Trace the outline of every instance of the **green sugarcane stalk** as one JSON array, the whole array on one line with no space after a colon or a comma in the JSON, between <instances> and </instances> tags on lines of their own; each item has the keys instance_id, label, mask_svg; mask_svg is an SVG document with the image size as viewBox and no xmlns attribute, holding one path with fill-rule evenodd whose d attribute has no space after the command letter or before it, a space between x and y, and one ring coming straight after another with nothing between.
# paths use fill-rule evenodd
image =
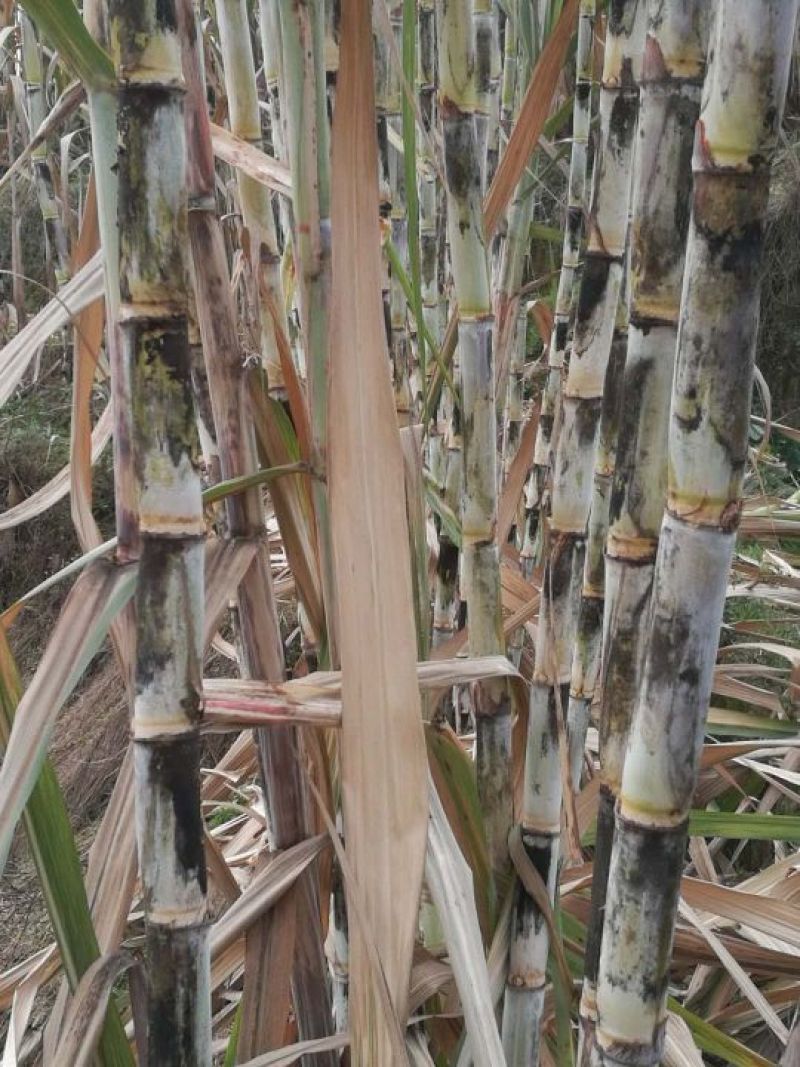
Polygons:
<instances>
[{"instance_id":1,"label":"green sugarcane stalk","mask_svg":"<svg viewBox=\"0 0 800 1067\"><path fill-rule=\"evenodd\" d=\"M270 391L280 394L283 388L283 375L278 354L273 316L277 315L277 325L288 337L288 329L280 273L280 258L269 190L265 186L239 169L237 173L237 184L244 224L249 234L251 266L257 286L262 359L267 372ZM259 148L263 145L254 60L246 0L219 0L216 7L231 132ZM259 283L262 277L267 297L263 294Z\"/></svg>"},{"instance_id":2,"label":"green sugarcane stalk","mask_svg":"<svg viewBox=\"0 0 800 1067\"><path fill-rule=\"evenodd\" d=\"M48 157L47 141L34 148L31 157L35 186L44 224L47 248L54 257L53 265L57 288L61 288L70 277L70 260L69 243L55 193L53 178ZM42 53L35 25L27 12L20 8L18 14L21 36L22 69L31 137L35 134L46 117L46 105Z\"/></svg>"},{"instance_id":3,"label":"green sugarcane stalk","mask_svg":"<svg viewBox=\"0 0 800 1067\"><path fill-rule=\"evenodd\" d=\"M535 202L533 174L526 168L517 184L507 215L505 232L499 246L499 266L494 293L495 331L493 345L498 366L498 394L508 402L508 363L514 348L513 342L516 334L516 321L512 324L509 317L517 314L518 294L522 282L526 258L530 247L530 227ZM512 10L519 23L519 57L517 61L519 86L527 86L537 51L531 5L521 4ZM521 96L517 94L515 111L518 115Z\"/></svg>"},{"instance_id":4,"label":"green sugarcane stalk","mask_svg":"<svg viewBox=\"0 0 800 1067\"><path fill-rule=\"evenodd\" d=\"M501 617L499 555L495 537L497 501L497 460L494 365L492 355L492 316L486 244L483 229L480 165L473 119L476 101L470 0L441 0L437 5L439 98L438 109L443 140L447 199L447 229L455 294L457 298L462 413L463 479L461 502L462 540L462 593L467 604L471 654L480 655L503 653L505 646ZM476 699L477 739L476 767L479 794L483 810L493 871L502 876L508 869L507 838L513 816L510 773L511 707L507 685L492 683L481 687Z\"/></svg>"},{"instance_id":5,"label":"green sugarcane stalk","mask_svg":"<svg viewBox=\"0 0 800 1067\"><path fill-rule=\"evenodd\" d=\"M134 464L139 488L141 551L137 592L137 648L133 723L137 837L145 916L148 993L148 1062L167 1065L211 1063L210 979L203 819L200 806L200 723L201 715L204 527L189 363L185 253L187 233L186 148L183 120L183 90L175 4L168 0L112 0L109 6L119 83L118 141L121 353L132 383Z\"/></svg>"},{"instance_id":6,"label":"green sugarcane stalk","mask_svg":"<svg viewBox=\"0 0 800 1067\"><path fill-rule=\"evenodd\" d=\"M555 457L551 547L545 559L530 703L521 825L523 845L552 895L557 882L562 800L562 780L559 718L566 713L579 602L570 592L581 588L596 435L625 259L629 189L638 100L637 80L644 35L644 5L637 0L628 0L609 11L600 108L601 134L589 219L589 243L577 311L572 357L564 393L564 422ZM513 1064L537 1062L549 940L548 929L532 897L518 887L503 1025L506 1055Z\"/></svg>"},{"instance_id":7,"label":"green sugarcane stalk","mask_svg":"<svg viewBox=\"0 0 800 1067\"><path fill-rule=\"evenodd\" d=\"M275 158L285 162L288 158L286 122L282 107L282 100L286 95L283 64L283 46L279 5L271 0L259 0L259 26L266 85L272 147ZM277 199L280 226L279 245L285 246L291 235L291 205L284 196Z\"/></svg>"},{"instance_id":8,"label":"green sugarcane stalk","mask_svg":"<svg viewBox=\"0 0 800 1067\"><path fill-rule=\"evenodd\" d=\"M441 346L445 323L445 301L443 296L440 245L441 232L438 222L441 188L428 148L430 140L426 137L418 178L420 261L420 282L423 320L433 345ZM429 427L428 440L428 465L432 476L449 508L457 515L461 498L462 459L459 417L452 392L448 389L442 389L438 410ZM436 648L450 640L455 632L458 607L459 548L449 536L443 523L438 522L439 548L436 565L432 626L432 646ZM420 114L429 131L434 129L436 122L436 16L434 0L421 0L418 10L417 87ZM432 376L433 359L428 359L424 365L427 386Z\"/></svg>"},{"instance_id":9,"label":"green sugarcane stalk","mask_svg":"<svg viewBox=\"0 0 800 1067\"><path fill-rule=\"evenodd\" d=\"M288 0L276 0L280 18L284 76L282 86L281 112L285 123L286 148L292 178L293 248L299 276L299 306L305 353L311 430L312 462L317 470L325 472L327 464L327 442L328 324L331 258L330 237L330 140L324 62L325 11L321 0L293 3ZM328 496L323 482L316 478L312 487L326 617L326 643L322 658L334 666L338 663L335 627L336 616Z\"/></svg>"},{"instance_id":10,"label":"green sugarcane stalk","mask_svg":"<svg viewBox=\"0 0 800 1067\"><path fill-rule=\"evenodd\" d=\"M710 57L693 158L694 181L669 425L667 500L654 574L649 634L623 774L609 877L597 991L597 1048L603 1065L649 1065L659 1062L664 1039L668 975L692 795L696 784L727 584L742 504L742 482L747 462L749 421L759 301L764 228L772 156L776 147L788 81L798 6L797 0L768 0L755 6L746 0L721 0L711 38Z\"/></svg>"},{"instance_id":11,"label":"green sugarcane stalk","mask_svg":"<svg viewBox=\"0 0 800 1067\"><path fill-rule=\"evenodd\" d=\"M497 5L490 0L474 0L472 14L474 30L475 78L476 101L475 106L475 124L481 175L481 189L485 194L490 178L490 157L496 144L496 135L499 122L499 102L502 71L502 59L499 43L499 13Z\"/></svg>"},{"instance_id":12,"label":"green sugarcane stalk","mask_svg":"<svg viewBox=\"0 0 800 1067\"><path fill-rule=\"evenodd\" d=\"M395 0L389 7L389 23L394 45L389 45L380 26L376 26L376 107L379 115L378 128L385 179L385 199L381 213L388 215L392 247L402 272L409 276L408 216L406 200L406 176L405 153L397 148L403 137L403 89L396 58L403 56L404 43L403 24L404 0ZM385 295L388 311L388 338L398 424L406 427L411 420L412 412L411 376L412 368L411 342L408 328L406 295L397 270L387 261L388 288ZM376 18L382 21L385 15Z\"/></svg>"},{"instance_id":13,"label":"green sugarcane stalk","mask_svg":"<svg viewBox=\"0 0 800 1067\"><path fill-rule=\"evenodd\" d=\"M639 146L633 192L630 325L628 354L623 387L625 401L611 501L606 567L606 595L600 717L600 809L581 1010L585 1060L591 1055L595 1017L596 982L613 830L613 814L621 782L629 727L637 697L658 539L663 513L667 472L667 429L691 193L691 156L705 65L708 24L707 5L691 0L660 0L650 5L648 33L642 75Z\"/></svg>"}]
</instances>

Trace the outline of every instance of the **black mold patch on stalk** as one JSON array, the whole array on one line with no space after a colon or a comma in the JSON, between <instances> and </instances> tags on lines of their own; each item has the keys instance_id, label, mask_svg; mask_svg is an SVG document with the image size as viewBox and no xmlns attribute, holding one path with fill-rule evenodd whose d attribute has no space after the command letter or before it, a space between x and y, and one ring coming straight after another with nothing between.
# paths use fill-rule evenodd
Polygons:
<instances>
[{"instance_id":1,"label":"black mold patch on stalk","mask_svg":"<svg viewBox=\"0 0 800 1067\"><path fill-rule=\"evenodd\" d=\"M445 535L440 538L439 553L436 569L437 578L446 588L452 588L455 584L458 574L459 550Z\"/></svg>"},{"instance_id":2,"label":"black mold patch on stalk","mask_svg":"<svg viewBox=\"0 0 800 1067\"><path fill-rule=\"evenodd\" d=\"M529 860L540 876L545 885L547 885L553 860L554 841L538 834L523 831L521 837L522 843Z\"/></svg>"},{"instance_id":3,"label":"black mold patch on stalk","mask_svg":"<svg viewBox=\"0 0 800 1067\"><path fill-rule=\"evenodd\" d=\"M612 485L609 509L609 519L612 524L619 518L627 499L627 510L635 520L643 504L642 493L634 476L637 467L638 433L640 426L640 411L636 403L629 402L622 405L618 436L616 464ZM630 399L644 396L648 379L653 374L654 364L652 359L639 359L626 367L621 394Z\"/></svg>"},{"instance_id":4,"label":"black mold patch on stalk","mask_svg":"<svg viewBox=\"0 0 800 1067\"><path fill-rule=\"evenodd\" d=\"M578 641L585 644L589 639L599 632L603 621L604 602L603 598L595 596L584 596L581 600L579 619L579 630Z\"/></svg>"},{"instance_id":5,"label":"black mold patch on stalk","mask_svg":"<svg viewBox=\"0 0 800 1067\"><path fill-rule=\"evenodd\" d=\"M152 1066L169 1064L173 1067L198 1067L195 1058L196 1049L192 1037L199 1025L197 1016L202 1007L196 1003L202 959L201 943L204 936L202 929L189 927L184 929L166 928L151 925L147 928L146 947L150 985L148 992L150 1029L148 1035L148 1052L147 1063Z\"/></svg>"},{"instance_id":6,"label":"black mold patch on stalk","mask_svg":"<svg viewBox=\"0 0 800 1067\"><path fill-rule=\"evenodd\" d=\"M190 564L186 557L187 540L190 545L195 539L172 539L143 535L136 599L138 621L137 642L136 691L143 692L172 661L172 627L176 620L167 613L166 589L177 579L184 597L179 608L186 613L185 629L191 633L195 623L188 615L191 609L187 568ZM181 707L188 720L194 722L200 718L200 694L202 683L202 666L198 659L188 662Z\"/></svg>"},{"instance_id":7,"label":"black mold patch on stalk","mask_svg":"<svg viewBox=\"0 0 800 1067\"><path fill-rule=\"evenodd\" d=\"M632 142L637 126L639 107L638 95L624 92L617 95L613 103L609 123L609 143L616 154L627 152ZM625 80L625 67L623 67L623 80ZM631 86L633 83L632 74L630 76Z\"/></svg>"},{"instance_id":8,"label":"black mold patch on stalk","mask_svg":"<svg viewBox=\"0 0 800 1067\"><path fill-rule=\"evenodd\" d=\"M200 737L193 731L186 735L153 741L138 741L137 744L147 744L150 752L149 763L150 783L153 790L165 793L171 804L175 820L175 857L185 880L198 882L205 895L207 883L199 789L200 773Z\"/></svg>"},{"instance_id":9,"label":"black mold patch on stalk","mask_svg":"<svg viewBox=\"0 0 800 1067\"><path fill-rule=\"evenodd\" d=\"M143 476L141 465L147 452L163 450L165 444L172 464L177 468L187 456L190 460L196 455L198 446L191 385L191 354L185 317L161 321L132 320L122 326L135 358L133 375L134 419L139 441L136 458L139 473Z\"/></svg>"},{"instance_id":10,"label":"black mold patch on stalk","mask_svg":"<svg viewBox=\"0 0 800 1067\"><path fill-rule=\"evenodd\" d=\"M592 84L590 80L578 82L575 89L575 99L584 106L591 96Z\"/></svg>"},{"instance_id":11,"label":"black mold patch on stalk","mask_svg":"<svg viewBox=\"0 0 800 1067\"><path fill-rule=\"evenodd\" d=\"M707 244L710 255L719 262L719 269L735 275L745 290L752 285L760 270L763 235L763 218L768 196L768 174L763 171L748 175L713 174L699 173L694 175L694 220L698 233Z\"/></svg>"},{"instance_id":12,"label":"black mold patch on stalk","mask_svg":"<svg viewBox=\"0 0 800 1067\"><path fill-rule=\"evenodd\" d=\"M581 242L583 229L583 212L581 206L570 206L567 211L566 225L569 243L572 248L578 248Z\"/></svg>"},{"instance_id":13,"label":"black mold patch on stalk","mask_svg":"<svg viewBox=\"0 0 800 1067\"><path fill-rule=\"evenodd\" d=\"M656 691L660 690L671 693L672 708L681 708L681 717L668 735L670 788L678 811L688 806L692 796L697 769L695 751L694 724L702 710L698 706L703 696L699 688L704 674L701 650L696 647L691 620L676 611L667 615L653 612L648 662L648 674L650 683Z\"/></svg>"},{"instance_id":14,"label":"black mold patch on stalk","mask_svg":"<svg viewBox=\"0 0 800 1067\"><path fill-rule=\"evenodd\" d=\"M671 948L687 837L688 821L676 827L642 827L617 814L613 860L614 890L606 905L605 931L611 945L628 943L632 937L638 937L646 968L645 974L622 966L603 975L611 985L629 992L648 1005L662 1004L667 991ZM663 1048L663 1024L658 1024L653 1035L652 1047L626 1043L602 1044L618 1061L643 1067L659 1064ZM620 927L620 916L637 915L636 928ZM625 957L622 953L614 955L613 962L619 964Z\"/></svg>"},{"instance_id":15,"label":"black mold patch on stalk","mask_svg":"<svg viewBox=\"0 0 800 1067\"><path fill-rule=\"evenodd\" d=\"M578 399L575 410L575 428L579 444L582 450L594 448L600 418L602 403L602 398L582 398Z\"/></svg>"},{"instance_id":16,"label":"black mold patch on stalk","mask_svg":"<svg viewBox=\"0 0 800 1067\"><path fill-rule=\"evenodd\" d=\"M446 183L451 194L464 208L480 187L480 178L479 169L476 163L476 141L474 125L471 114L462 111L451 101L443 99L440 103L440 107L444 113L442 124Z\"/></svg>"},{"instance_id":17,"label":"black mold patch on stalk","mask_svg":"<svg viewBox=\"0 0 800 1067\"><path fill-rule=\"evenodd\" d=\"M567 348L569 325L568 320L565 319L556 321L554 333L556 352L564 352ZM544 421L548 428L551 429L553 422L553 415L542 412L540 421Z\"/></svg>"},{"instance_id":18,"label":"black mold patch on stalk","mask_svg":"<svg viewBox=\"0 0 800 1067\"><path fill-rule=\"evenodd\" d=\"M571 580L573 559L576 543L573 538L562 537L555 542L551 555L549 568L546 576L547 586L547 592L551 602L556 603L569 592Z\"/></svg>"},{"instance_id":19,"label":"black mold patch on stalk","mask_svg":"<svg viewBox=\"0 0 800 1067\"><path fill-rule=\"evenodd\" d=\"M615 798L607 786L601 786L599 800L591 893L591 907L584 958L584 976L587 981L596 986L598 973L603 924L605 912L608 879L614 830L614 820Z\"/></svg>"},{"instance_id":20,"label":"black mold patch on stalk","mask_svg":"<svg viewBox=\"0 0 800 1067\"><path fill-rule=\"evenodd\" d=\"M580 288L577 311L577 322L585 322L590 319L594 310L602 301L607 289L611 260L604 255L587 253L585 261L583 276Z\"/></svg>"},{"instance_id":21,"label":"black mold patch on stalk","mask_svg":"<svg viewBox=\"0 0 800 1067\"><path fill-rule=\"evenodd\" d=\"M629 731L638 690L640 666L638 659L644 644L639 639L644 627L651 598L652 585L648 582L636 602L630 604L630 614L623 619L618 616L611 616L609 645L605 652L605 669L603 681L603 712L600 723L600 739L601 755L611 737L626 738Z\"/></svg>"}]
</instances>

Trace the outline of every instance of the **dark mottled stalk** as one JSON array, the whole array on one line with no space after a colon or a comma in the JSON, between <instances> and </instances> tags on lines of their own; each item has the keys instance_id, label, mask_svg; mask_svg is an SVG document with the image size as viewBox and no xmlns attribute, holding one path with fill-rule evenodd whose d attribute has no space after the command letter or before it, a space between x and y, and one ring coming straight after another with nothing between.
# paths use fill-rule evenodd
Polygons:
<instances>
[{"instance_id":1,"label":"dark mottled stalk","mask_svg":"<svg viewBox=\"0 0 800 1067\"><path fill-rule=\"evenodd\" d=\"M652 579L666 487L667 424L691 197L691 154L705 64L708 6L695 0L664 0L651 4L643 67L637 165L633 191L630 324L628 353L623 386L626 400L620 430L617 464L611 494L606 569L606 596L600 718L600 764L604 802L612 812L618 797L629 727L638 691L640 660L646 638ZM581 1009L587 1057L591 1046L595 1014L595 990L608 869L614 824L607 820L598 828L590 926Z\"/></svg>"},{"instance_id":2,"label":"dark mottled stalk","mask_svg":"<svg viewBox=\"0 0 800 1067\"><path fill-rule=\"evenodd\" d=\"M555 455L551 529L542 582L535 665L531 689L522 813L523 840L534 838L549 865L544 882L553 887L557 881L562 798L561 739L566 713L584 565L585 539L589 513L597 429L602 405L602 388L611 347L625 257L631 165L638 106L638 74L644 31L643 2L629 0L612 6L609 12L600 108L601 132L589 220L589 243L577 311L572 357L563 396L564 420ZM503 1025L507 1054L514 1052L514 1062L536 1062L545 980L549 935L533 900L520 885L515 904L516 925L520 929L517 966L509 972L509 991ZM525 1044L532 1016L535 1021L532 1049Z\"/></svg>"},{"instance_id":3,"label":"dark mottled stalk","mask_svg":"<svg viewBox=\"0 0 800 1067\"><path fill-rule=\"evenodd\" d=\"M136 653L133 727L137 834L145 916L148 999L148 1063L163 1065L201 1065L211 1061L210 985L206 911L206 873L199 785L202 651L204 529L190 373L185 254L187 231L186 161L181 70L176 11L172 0L112 1L109 7L119 82L118 140L121 356L131 383L133 422L133 464L138 484L141 551L136 599Z\"/></svg>"},{"instance_id":4,"label":"dark mottled stalk","mask_svg":"<svg viewBox=\"0 0 800 1067\"><path fill-rule=\"evenodd\" d=\"M697 777L727 584L741 508L742 481L747 461L750 405L769 176L786 94L798 0L772 0L755 6L747 0L725 0L718 6L693 160L694 182L669 423L667 499L655 566L649 630L623 773L608 883L597 992L597 1046L603 1064L648 1067L660 1061L666 1020L666 994L689 811Z\"/></svg>"},{"instance_id":5,"label":"dark mottled stalk","mask_svg":"<svg viewBox=\"0 0 800 1067\"><path fill-rule=\"evenodd\" d=\"M572 787L577 792L580 787L586 736L592 703L598 679L605 596L605 551L612 480L615 468L619 423L625 398L623 380L628 342L628 309L624 294L619 303L616 323L604 384L594 471L591 505L587 534L583 578L572 663L567 723ZM628 403L635 404L637 398L628 396Z\"/></svg>"}]
</instances>

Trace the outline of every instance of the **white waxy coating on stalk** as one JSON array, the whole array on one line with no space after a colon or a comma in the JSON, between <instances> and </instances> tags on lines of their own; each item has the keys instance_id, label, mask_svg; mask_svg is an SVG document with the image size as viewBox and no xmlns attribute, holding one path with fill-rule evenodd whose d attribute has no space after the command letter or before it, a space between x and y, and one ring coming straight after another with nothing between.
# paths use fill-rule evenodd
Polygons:
<instances>
[{"instance_id":1,"label":"white waxy coating on stalk","mask_svg":"<svg viewBox=\"0 0 800 1067\"><path fill-rule=\"evenodd\" d=\"M666 514L662 527L653 588L651 635L675 635L675 641L665 648L651 642L645 664L636 713L636 729L632 731L625 766L620 811L645 825L671 825L685 817L687 799L691 796L693 767L685 767L688 757L702 742L705 709L711 692L719 629L735 535L691 527ZM671 709L682 708L682 715L670 714Z\"/></svg>"},{"instance_id":2,"label":"white waxy coating on stalk","mask_svg":"<svg viewBox=\"0 0 800 1067\"><path fill-rule=\"evenodd\" d=\"M187 618L201 618L204 610L203 560L204 546L199 539L187 547L185 568L170 567L163 576L162 593L163 628L172 635L170 655L151 672L147 680L137 691L132 729L134 738L140 739L184 732L190 723L184 710L184 702L197 696L187 684L202 660L202 635L200 627L187 628L185 624Z\"/></svg>"}]
</instances>

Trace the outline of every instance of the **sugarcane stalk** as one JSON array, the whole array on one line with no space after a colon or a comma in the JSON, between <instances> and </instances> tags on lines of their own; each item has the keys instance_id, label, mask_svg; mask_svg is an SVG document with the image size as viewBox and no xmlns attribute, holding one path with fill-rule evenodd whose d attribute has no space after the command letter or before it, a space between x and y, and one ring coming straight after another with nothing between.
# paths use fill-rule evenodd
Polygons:
<instances>
[{"instance_id":1,"label":"sugarcane stalk","mask_svg":"<svg viewBox=\"0 0 800 1067\"><path fill-rule=\"evenodd\" d=\"M246 381L221 227L216 211L213 159L209 122L202 85L200 54L194 19L186 0L182 36L191 150L189 180L190 200L189 227L195 292L222 477L226 480L253 473L258 467L247 409L241 401ZM238 597L238 618L245 675L277 683L284 681L285 665L264 525L264 512L259 488L225 498L227 536L260 540L263 544L241 584ZM309 806L302 774L303 747L297 728L282 726L259 730L256 735L272 845L277 849L291 847L309 834ZM319 923L319 903L314 871L308 870L298 882L298 920L292 990L299 1031L304 1040L326 1036L331 1030L331 1010L325 978L325 960ZM240 1045L239 1054L254 1056L265 1049ZM326 1053L323 1062L334 1065L334 1053Z\"/></svg>"},{"instance_id":2,"label":"sugarcane stalk","mask_svg":"<svg viewBox=\"0 0 800 1067\"><path fill-rule=\"evenodd\" d=\"M691 156L705 65L708 6L693 0L652 2L642 75L640 132L633 200L629 346L623 388L626 403L620 429L617 466L611 494L606 565L606 595L600 717L601 798L581 1009L585 1056L591 1055L595 1014L595 991L613 828L613 812L619 793L630 722L637 696L654 567L666 491L667 428L691 197Z\"/></svg>"},{"instance_id":3,"label":"sugarcane stalk","mask_svg":"<svg viewBox=\"0 0 800 1067\"><path fill-rule=\"evenodd\" d=\"M570 774L573 791L579 792L590 711L598 680L605 595L605 550L609 519L609 508L613 475L615 470L619 423L624 396L623 383L628 344L628 312L627 301L624 294L618 304L616 324L604 384L594 471L591 503L587 534L583 578L572 662L567 722ZM636 399L628 396L629 402L634 403Z\"/></svg>"},{"instance_id":4,"label":"sugarcane stalk","mask_svg":"<svg viewBox=\"0 0 800 1067\"><path fill-rule=\"evenodd\" d=\"M57 288L61 287L70 277L69 243L56 196L51 168L49 163L47 141L32 149L31 160L38 200L44 224L47 248L54 257L53 265ZM33 21L24 9L19 8L18 14L21 33L21 46L22 66L31 138L36 132L46 117L44 75L41 48Z\"/></svg>"},{"instance_id":5,"label":"sugarcane stalk","mask_svg":"<svg viewBox=\"0 0 800 1067\"><path fill-rule=\"evenodd\" d=\"M462 416L463 480L461 504L462 538L462 593L467 604L471 654L495 654L504 652L500 597L499 554L495 539L497 499L497 458L494 368L492 354L492 315L487 258L482 219L481 179L474 123L475 95L471 7L469 0L442 0L437 4L439 116L443 140L447 199L447 229L454 286L459 307L458 316ZM493 871L501 875L508 869L507 838L513 816L510 773L511 709L507 685L493 683L481 687L476 699L477 739L476 765L479 794L483 810Z\"/></svg>"},{"instance_id":6,"label":"sugarcane stalk","mask_svg":"<svg viewBox=\"0 0 800 1067\"><path fill-rule=\"evenodd\" d=\"M637 79L644 33L643 3L629 0L614 6L609 13L600 107L601 133L589 219L589 243L577 311L572 357L564 393L564 425L556 448L551 545L545 559L529 713L522 815L522 843L552 896L557 881L562 803L561 737L568 698L579 598L570 594L582 585L585 536L590 502L591 478L605 372L609 357L625 257L629 189L638 97ZM511 1064L537 1063L549 941L547 925L533 899L519 885L515 904L510 962L503 1021L504 1048Z\"/></svg>"},{"instance_id":7,"label":"sugarcane stalk","mask_svg":"<svg viewBox=\"0 0 800 1067\"><path fill-rule=\"evenodd\" d=\"M277 315L277 326L288 336L288 332L280 273L280 258L269 189L239 169L237 173L237 185L244 224L249 234L251 267L259 296L258 309L262 358L267 372L270 391L280 393L284 383L277 348L273 315ZM259 148L263 144L256 81L256 74L246 0L218 0L216 11L229 112L230 128L233 133ZM268 299L263 296L259 282L262 277Z\"/></svg>"},{"instance_id":8,"label":"sugarcane stalk","mask_svg":"<svg viewBox=\"0 0 800 1067\"><path fill-rule=\"evenodd\" d=\"M493 343L498 369L498 392L501 397L507 393L508 366L516 333L516 316L518 304L518 293L522 282L526 257L530 246L530 228L534 205L534 179L526 168L517 184L508 212L505 233L500 244L500 262L494 294L495 332ZM535 37L531 6L523 3L512 10L519 23L519 57L517 61L519 82L522 87L527 85L535 57ZM518 93L515 109L518 113L520 97Z\"/></svg>"},{"instance_id":9,"label":"sugarcane stalk","mask_svg":"<svg viewBox=\"0 0 800 1067\"><path fill-rule=\"evenodd\" d=\"M328 323L331 259L330 236L330 140L324 60L325 11L321 0L293 3L288 0L276 0L280 18L284 70L282 112L285 123L287 155L292 177L293 249L298 268L300 313L306 363L311 433L312 465L322 473L327 467L327 441ZM338 662L335 629L336 618L328 495L324 483L316 478L312 488L326 618L326 646L322 658L335 666Z\"/></svg>"},{"instance_id":10,"label":"sugarcane stalk","mask_svg":"<svg viewBox=\"0 0 800 1067\"><path fill-rule=\"evenodd\" d=\"M282 100L286 95L283 64L283 45L279 5L271 0L259 0L259 26L267 94L272 148L275 158L285 162L288 158L288 150L286 142L286 123L282 108ZM279 243L285 245L291 235L291 206L285 197L279 197L278 208L280 226Z\"/></svg>"},{"instance_id":11,"label":"sugarcane stalk","mask_svg":"<svg viewBox=\"0 0 800 1067\"><path fill-rule=\"evenodd\" d=\"M474 30L475 68L475 89L476 95L475 114L476 138L480 164L482 193L486 191L490 179L489 156L494 145L499 119L499 102L502 60L499 44L499 14L497 5L490 0L474 0L472 15Z\"/></svg>"},{"instance_id":12,"label":"sugarcane stalk","mask_svg":"<svg viewBox=\"0 0 800 1067\"><path fill-rule=\"evenodd\" d=\"M760 289L760 276L771 159L776 145L788 80L798 0L769 0L756 6L743 0L721 0L711 37L710 56L692 164L694 180L669 424L667 499L655 567L648 639L623 773L609 877L597 994L597 1044L602 1064L650 1065L659 1062L664 1038L668 976L690 806L696 783L728 577L741 509L742 482L747 462L749 419Z\"/></svg>"},{"instance_id":13,"label":"sugarcane stalk","mask_svg":"<svg viewBox=\"0 0 800 1067\"><path fill-rule=\"evenodd\" d=\"M524 410L524 372L527 336L528 308L526 303L516 310L514 325L510 339L510 352L508 381L503 429L502 459L503 475L506 479L518 450L522 430Z\"/></svg>"},{"instance_id":14,"label":"sugarcane stalk","mask_svg":"<svg viewBox=\"0 0 800 1067\"><path fill-rule=\"evenodd\" d=\"M573 108L573 123L566 219L561 264L548 357L548 375L543 396L534 450L533 468L530 477L528 519L524 554L529 560L534 557L542 514L546 513L545 490L552 459L553 433L557 410L560 400L575 285L582 249L586 203L588 143L590 120L593 55L593 37L596 0L581 0L576 51L576 78Z\"/></svg>"},{"instance_id":15,"label":"sugarcane stalk","mask_svg":"<svg viewBox=\"0 0 800 1067\"><path fill-rule=\"evenodd\" d=\"M434 344L441 345L444 328L445 304L442 293L440 262L440 229L437 224L440 200L440 185L428 148L431 139L427 138L422 142L423 148L418 177L420 260L420 279L423 321ZM462 459L459 414L454 398L448 389L443 389L436 414L430 423L428 437L428 467L449 508L458 515L461 492ZM435 575L432 626L432 646L436 648L449 640L455 631L458 602L459 548L449 537L443 523L438 523L438 552ZM421 0L418 9L417 85L420 114L429 131L434 129L436 121L436 14L434 0ZM425 363L426 385L430 381L434 363L430 358Z\"/></svg>"},{"instance_id":16,"label":"sugarcane stalk","mask_svg":"<svg viewBox=\"0 0 800 1067\"><path fill-rule=\"evenodd\" d=\"M205 1064L211 1062L210 983L206 909L206 873L200 798L200 723L201 715L204 527L189 363L185 253L187 229L186 146L183 122L183 91L175 5L169 0L111 0L109 8L119 83L118 142L121 353L132 384L134 465L139 489L141 551L136 599L137 641L133 724L137 835L145 917L148 990L148 1061L160 1064Z\"/></svg>"},{"instance_id":17,"label":"sugarcane stalk","mask_svg":"<svg viewBox=\"0 0 800 1067\"><path fill-rule=\"evenodd\" d=\"M376 70L376 105L379 115L379 134L385 139L382 149L385 169L387 201L384 211L388 209L389 231L394 251L404 272L409 274L408 218L406 200L406 172L404 154L397 148L403 134L401 77L395 59L403 54L403 0L396 0L389 7L389 23L395 47L390 47L379 27L376 34L376 57L381 58ZM397 272L388 264L388 300L390 355L394 388L395 404L399 426L407 426L411 419L411 343L408 329L406 296Z\"/></svg>"}]
</instances>

